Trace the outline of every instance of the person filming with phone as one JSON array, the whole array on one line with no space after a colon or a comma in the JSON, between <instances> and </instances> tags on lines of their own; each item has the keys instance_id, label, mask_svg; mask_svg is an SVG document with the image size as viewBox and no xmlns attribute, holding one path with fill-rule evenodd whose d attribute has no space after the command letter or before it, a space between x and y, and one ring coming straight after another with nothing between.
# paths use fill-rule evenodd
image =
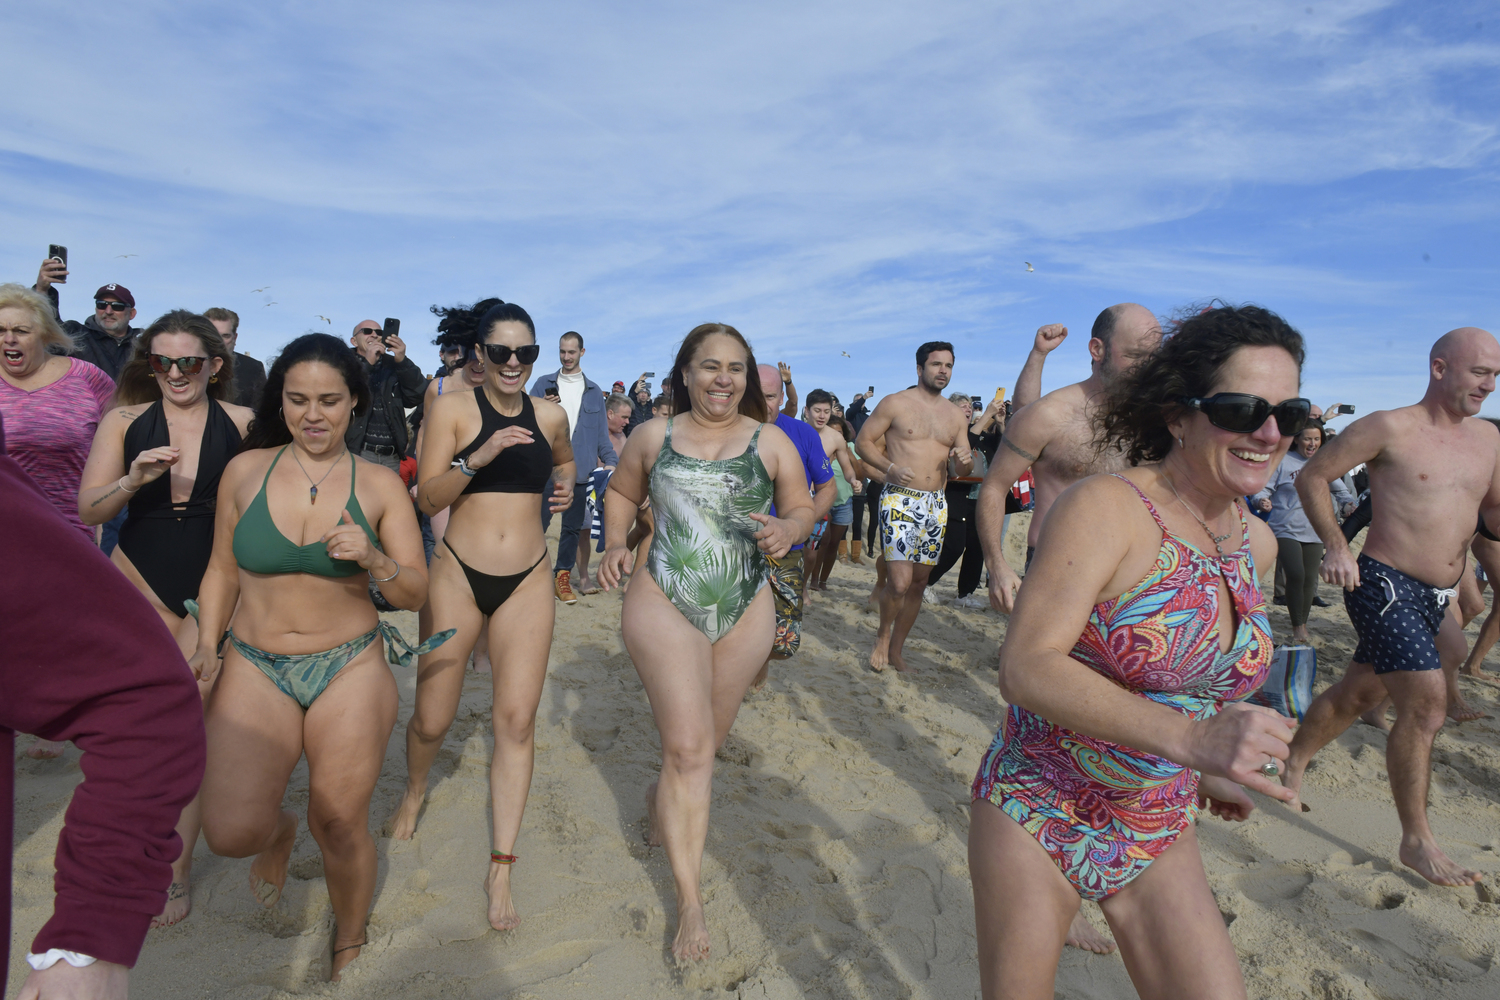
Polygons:
<instances>
[{"instance_id":1,"label":"person filming with phone","mask_svg":"<svg viewBox=\"0 0 1500 1000\"><path fill-rule=\"evenodd\" d=\"M130 291L123 286L113 282L101 286L94 295L94 314L81 322L61 319L59 294L54 285L66 283L68 273L66 248L53 245L48 257L40 266L34 290L48 297L62 327L74 342L70 354L93 364L117 382L121 370L132 354L134 335L140 331L129 324L136 315L135 301Z\"/></svg>"},{"instance_id":2,"label":"person filming with phone","mask_svg":"<svg viewBox=\"0 0 1500 1000\"><path fill-rule=\"evenodd\" d=\"M404 410L421 402L427 386L427 380L416 364L406 356L406 345L399 335L399 320L387 319L385 328L373 320L362 321L354 329L350 342L365 365L371 392L371 404L365 414L352 416L345 441L350 451L370 461L398 472L402 457L406 454L409 432Z\"/></svg>"}]
</instances>

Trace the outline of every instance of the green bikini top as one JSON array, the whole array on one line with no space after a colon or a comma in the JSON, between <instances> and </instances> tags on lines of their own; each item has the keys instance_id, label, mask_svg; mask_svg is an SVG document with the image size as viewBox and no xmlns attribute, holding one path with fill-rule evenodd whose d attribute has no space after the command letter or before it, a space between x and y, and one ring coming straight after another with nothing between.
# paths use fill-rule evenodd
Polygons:
<instances>
[{"instance_id":1,"label":"green bikini top","mask_svg":"<svg viewBox=\"0 0 1500 1000\"><path fill-rule=\"evenodd\" d=\"M288 446L284 446L274 458L258 493L235 527L233 539L233 552L239 566L246 571L259 574L305 573L326 577L343 578L366 572L354 560L334 560L328 555L326 544L320 541L300 546L293 543L278 530L270 514L267 497L267 481ZM345 506L355 523L362 528L375 546L379 548L378 538L365 517L355 494L354 460L351 452L351 485L349 497Z\"/></svg>"}]
</instances>

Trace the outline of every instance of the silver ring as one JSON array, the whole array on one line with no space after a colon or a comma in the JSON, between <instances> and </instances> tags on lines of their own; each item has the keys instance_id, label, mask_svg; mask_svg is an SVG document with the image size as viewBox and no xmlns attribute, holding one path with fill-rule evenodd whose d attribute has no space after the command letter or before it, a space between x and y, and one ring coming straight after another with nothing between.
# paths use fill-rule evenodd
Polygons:
<instances>
[{"instance_id":1,"label":"silver ring","mask_svg":"<svg viewBox=\"0 0 1500 1000\"><path fill-rule=\"evenodd\" d=\"M1280 773L1280 769L1279 765L1275 759L1271 758L1268 762L1260 767L1259 771L1268 778L1276 778Z\"/></svg>"}]
</instances>

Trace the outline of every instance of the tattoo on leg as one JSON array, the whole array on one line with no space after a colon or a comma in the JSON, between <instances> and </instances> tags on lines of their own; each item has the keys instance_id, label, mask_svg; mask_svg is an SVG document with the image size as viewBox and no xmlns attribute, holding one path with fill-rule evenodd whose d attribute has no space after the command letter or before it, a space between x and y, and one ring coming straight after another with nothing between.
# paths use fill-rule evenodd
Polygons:
<instances>
[{"instance_id":1,"label":"tattoo on leg","mask_svg":"<svg viewBox=\"0 0 1500 1000\"><path fill-rule=\"evenodd\" d=\"M1014 444L1007 436L1003 436L1001 442L1018 455L1030 461L1035 461L1038 456L1034 454L1030 453Z\"/></svg>"}]
</instances>

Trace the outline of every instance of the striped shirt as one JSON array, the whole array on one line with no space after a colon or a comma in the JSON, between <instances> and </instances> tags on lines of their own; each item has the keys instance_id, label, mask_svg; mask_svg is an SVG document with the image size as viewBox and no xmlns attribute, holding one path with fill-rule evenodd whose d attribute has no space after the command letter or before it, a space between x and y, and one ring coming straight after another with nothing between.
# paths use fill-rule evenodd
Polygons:
<instances>
[{"instance_id":1,"label":"striped shirt","mask_svg":"<svg viewBox=\"0 0 1500 1000\"><path fill-rule=\"evenodd\" d=\"M116 387L112 379L97 366L77 358L68 358L69 368L61 379L33 391L22 390L0 378L0 418L3 422L7 451L69 522L92 538L94 528L84 525L77 511L81 477L99 421Z\"/></svg>"}]
</instances>

